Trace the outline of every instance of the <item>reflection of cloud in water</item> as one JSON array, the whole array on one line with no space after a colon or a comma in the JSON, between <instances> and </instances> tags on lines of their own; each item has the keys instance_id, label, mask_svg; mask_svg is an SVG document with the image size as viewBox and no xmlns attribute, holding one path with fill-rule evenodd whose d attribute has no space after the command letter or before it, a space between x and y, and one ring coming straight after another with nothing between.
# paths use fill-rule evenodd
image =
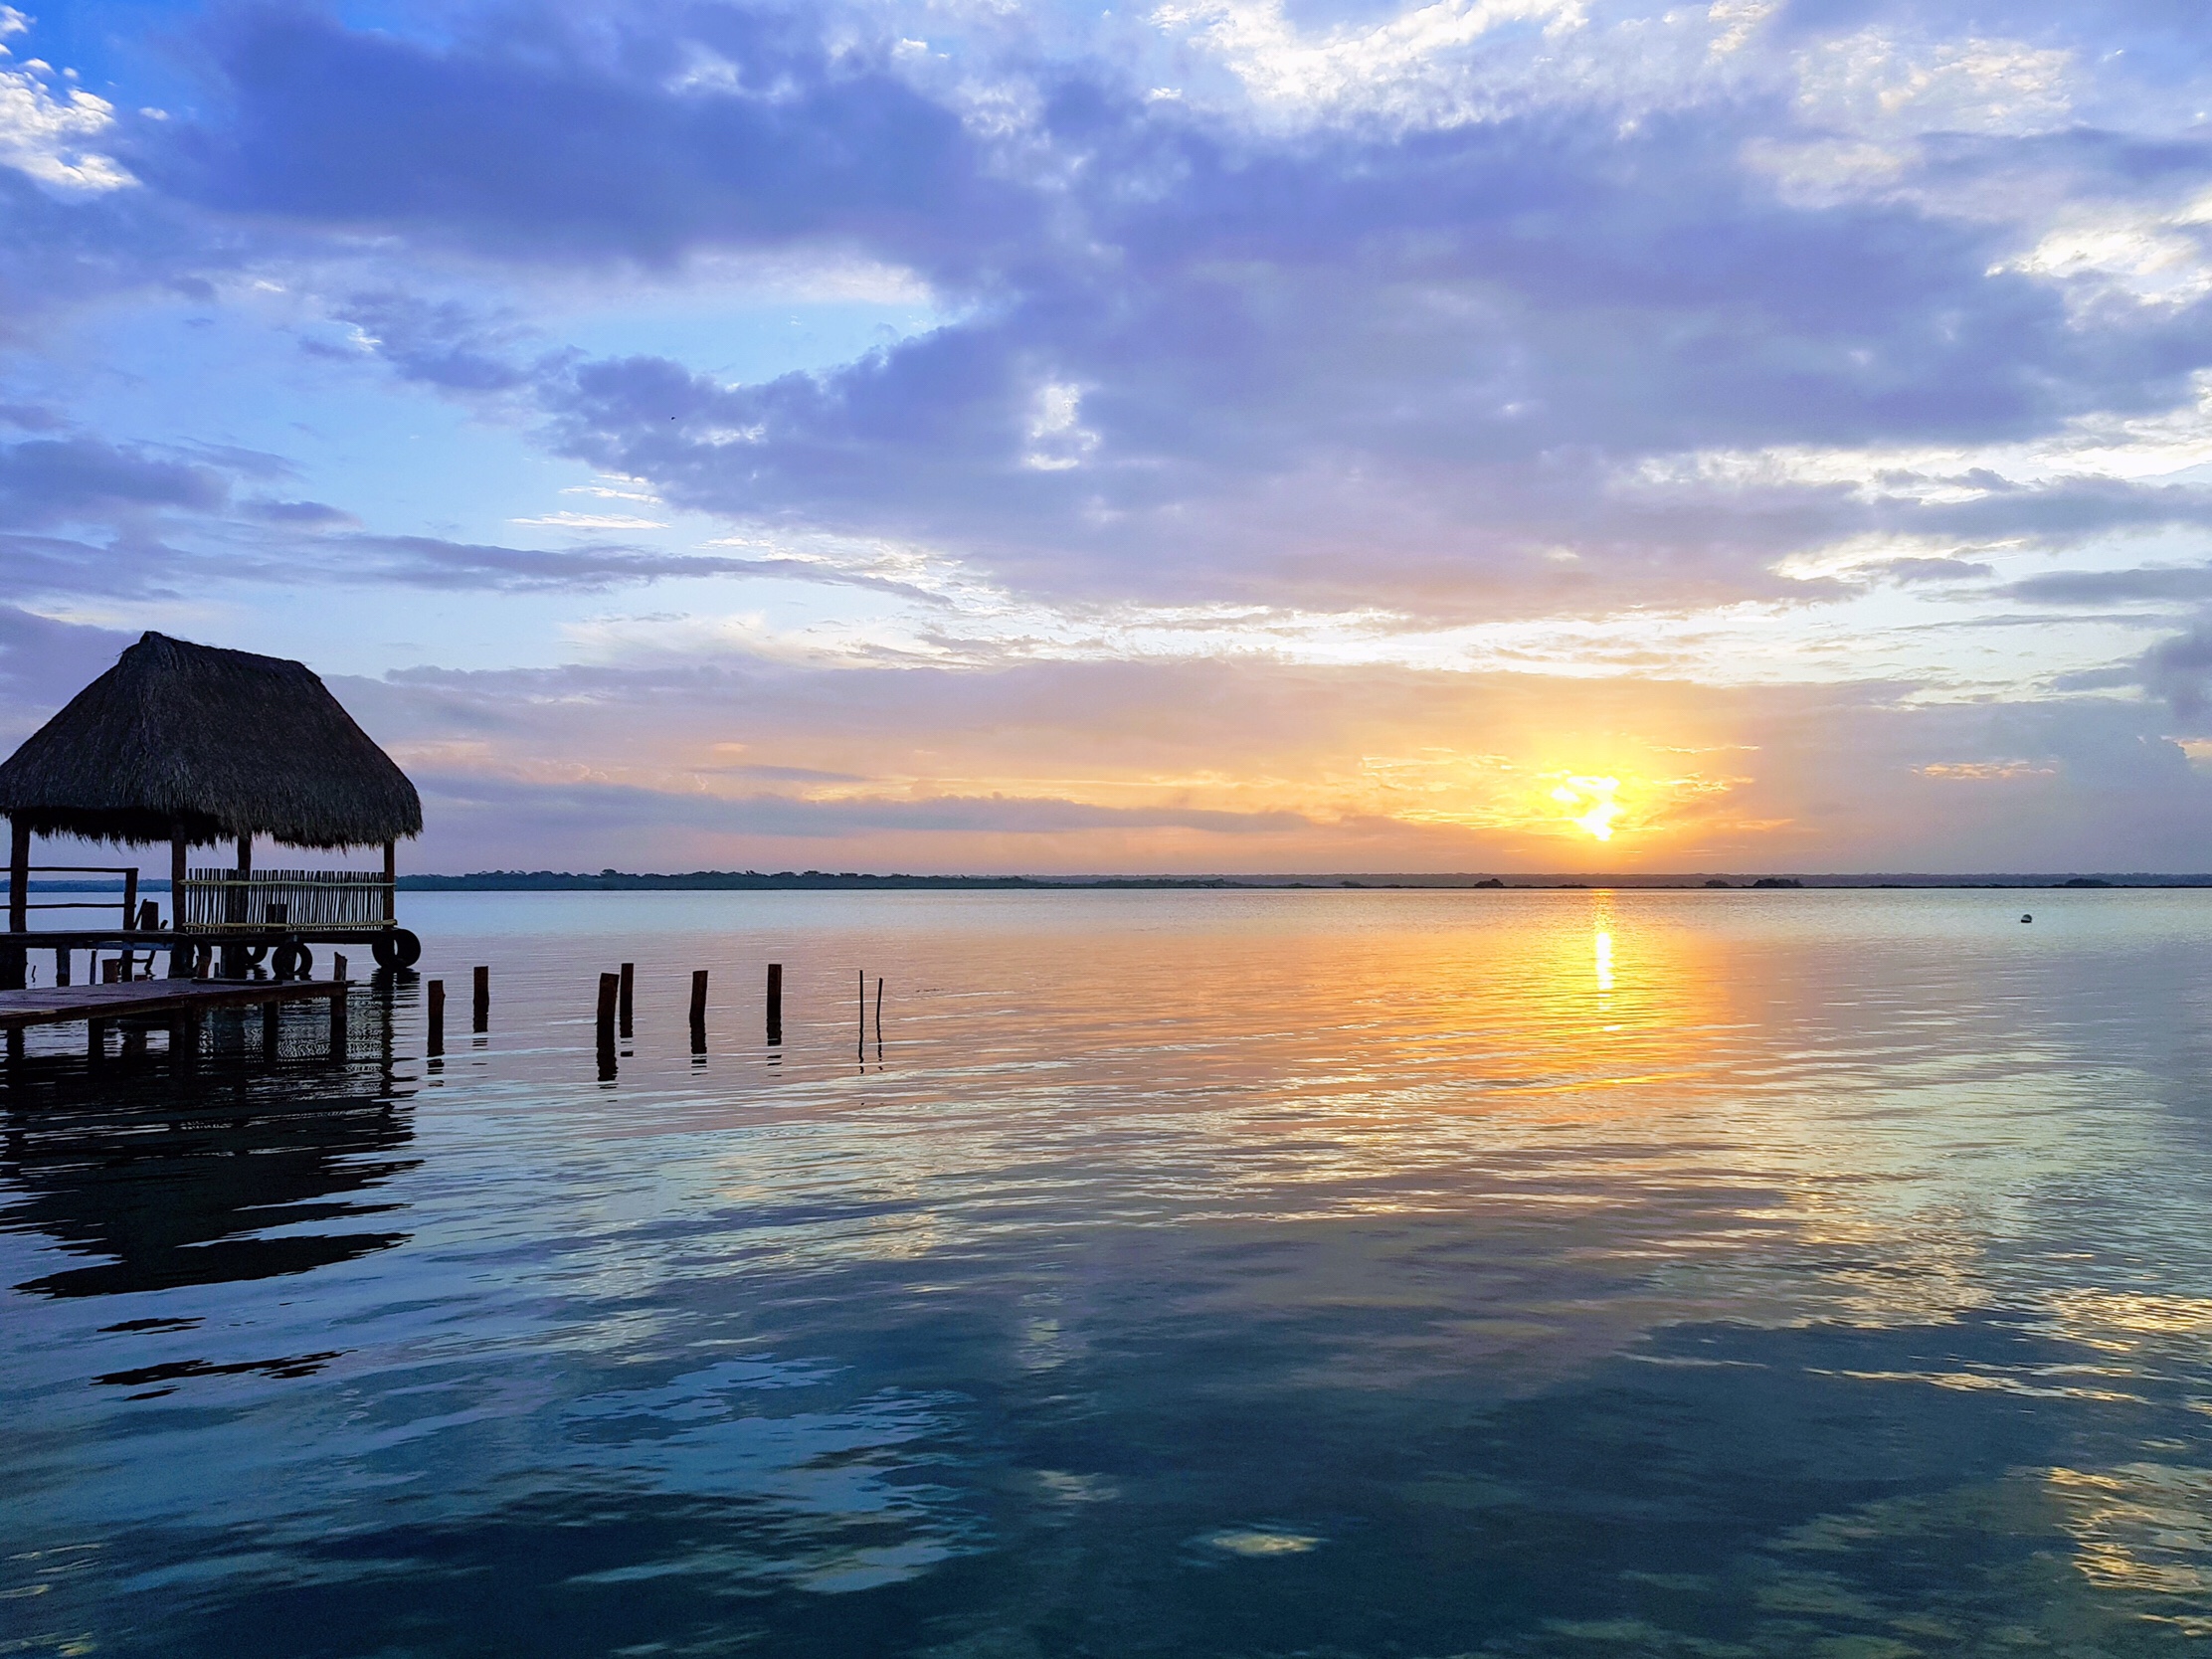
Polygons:
<instances>
[{"instance_id":1,"label":"reflection of cloud in water","mask_svg":"<svg viewBox=\"0 0 2212 1659\"><path fill-rule=\"evenodd\" d=\"M1321 1536L1268 1527L1221 1528L1193 1540L1198 1545L1232 1556L1248 1559L1268 1559L1310 1553L1324 1542Z\"/></svg>"},{"instance_id":2,"label":"reflection of cloud in water","mask_svg":"<svg viewBox=\"0 0 2212 1659\"><path fill-rule=\"evenodd\" d=\"M828 1410L774 1409L798 1402L780 1396L830 1383L831 1372L802 1364L730 1360L652 1386L592 1392L565 1407L562 1461L603 1494L612 1486L718 1501L730 1507L720 1520L741 1541L614 1570L614 1578L689 1574L776 1579L825 1594L871 1588L915 1577L962 1550L971 1525L948 1514L949 1491L912 1478L934 1459L915 1442L952 1435L948 1397L886 1390Z\"/></svg>"},{"instance_id":3,"label":"reflection of cloud in water","mask_svg":"<svg viewBox=\"0 0 2212 1659\"><path fill-rule=\"evenodd\" d=\"M2212 1636L2212 1470L2139 1461L2099 1473L2060 1468L2049 1471L2049 1486L2061 1509L2062 1524L2080 1548L2075 1563L2084 1579L2101 1589L2160 1598L2142 1608L2144 1616L2170 1621L2194 1637Z\"/></svg>"}]
</instances>

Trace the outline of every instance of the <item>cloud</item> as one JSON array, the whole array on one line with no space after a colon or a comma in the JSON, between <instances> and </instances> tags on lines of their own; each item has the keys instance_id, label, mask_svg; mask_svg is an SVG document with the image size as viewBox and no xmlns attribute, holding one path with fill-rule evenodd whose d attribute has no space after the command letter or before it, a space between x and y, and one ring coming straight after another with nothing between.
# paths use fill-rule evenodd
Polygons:
<instances>
[{"instance_id":1,"label":"cloud","mask_svg":"<svg viewBox=\"0 0 2212 1659\"><path fill-rule=\"evenodd\" d=\"M2153 695L2165 699L2179 719L2198 722L2212 705L2212 624L2200 623L2185 632L2162 641L2145 651L2139 662L2142 685Z\"/></svg>"},{"instance_id":2,"label":"cloud","mask_svg":"<svg viewBox=\"0 0 2212 1659\"><path fill-rule=\"evenodd\" d=\"M528 372L512 355L529 340L529 331L509 318L483 316L475 308L452 298L434 300L391 289L355 294L331 307L331 314L349 328L348 342L344 349L311 337L301 343L310 354L331 358L366 352L390 365L403 378L459 393L484 394L505 391L524 384Z\"/></svg>"},{"instance_id":3,"label":"cloud","mask_svg":"<svg viewBox=\"0 0 2212 1659\"><path fill-rule=\"evenodd\" d=\"M56 620L0 602L0 742L11 748L48 719L64 701L114 659L136 637L131 634Z\"/></svg>"},{"instance_id":4,"label":"cloud","mask_svg":"<svg viewBox=\"0 0 2212 1659\"><path fill-rule=\"evenodd\" d=\"M1052 836L1072 830L1190 829L1219 835L1244 835L1300 829L1307 820L1290 812L1248 813L1154 807L1120 808L1047 797L928 797L911 800L861 796L815 801L776 794L738 796L662 792L607 784L550 784L418 771L415 780L428 796L461 812L527 813L557 830L582 827L600 830L675 827L726 834L790 838L835 838L883 830L925 834Z\"/></svg>"},{"instance_id":5,"label":"cloud","mask_svg":"<svg viewBox=\"0 0 2212 1659\"><path fill-rule=\"evenodd\" d=\"M865 588L931 603L935 597L910 584L811 559L777 557L751 558L607 545L550 550L456 542L434 537L359 534L331 541L333 552L323 571L327 578L359 581L365 577L415 587L515 591L594 593L665 580L694 580L716 577L768 577L828 585ZM557 520L581 528L594 527L583 514Z\"/></svg>"},{"instance_id":6,"label":"cloud","mask_svg":"<svg viewBox=\"0 0 2212 1659\"><path fill-rule=\"evenodd\" d=\"M119 190L136 183L131 174L92 144L113 125L113 105L79 88L54 89L47 66L35 58L18 67L0 66L0 166L12 168L43 186L64 195L96 194ZM30 22L14 7L0 7L0 39L26 33Z\"/></svg>"},{"instance_id":7,"label":"cloud","mask_svg":"<svg viewBox=\"0 0 2212 1659\"><path fill-rule=\"evenodd\" d=\"M2034 604L2065 606L2103 606L2149 602L2200 602L2212 599L2212 565L2145 567L2106 571L2059 571L2025 579L1998 590L2006 597Z\"/></svg>"},{"instance_id":8,"label":"cloud","mask_svg":"<svg viewBox=\"0 0 2212 1659\"><path fill-rule=\"evenodd\" d=\"M219 509L227 499L228 483L211 468L167 460L92 438L32 440L0 448L0 527L30 529L117 514L132 515L172 508L203 512Z\"/></svg>"},{"instance_id":9,"label":"cloud","mask_svg":"<svg viewBox=\"0 0 2212 1659\"><path fill-rule=\"evenodd\" d=\"M470 789L545 789L574 847L634 823L708 862L757 837L823 834L862 856L1217 860L1234 837L1316 863L1554 856L1533 777L1617 779L1623 829L1720 854L1787 844L1794 860L2030 858L2122 818L2187 823L2204 786L2157 729L2207 694L2196 640L2212 442L2212 46L2189 5L1870 0L1667 7L1635 0L1456 0L1376 8L1217 0L1111 15L986 7L518 4L344 16L249 1L175 23L192 97L132 88L102 112L28 65L33 112L135 184L73 184L0 160L0 314L11 377L0 472L0 594L22 607L193 620L242 644L432 667L354 688L425 771ZM461 648L475 662L588 660L538 677L442 674ZM672 614L610 615L598 596L657 584ZM501 816L455 798L469 837L496 836ZM899 304L828 280L880 272ZM299 604L307 584L344 587L343 606ZM2128 828L2140 857L2182 843Z\"/></svg>"},{"instance_id":10,"label":"cloud","mask_svg":"<svg viewBox=\"0 0 2212 1659\"><path fill-rule=\"evenodd\" d=\"M359 519L344 510L325 503L308 500L289 501L256 497L241 503L241 511L248 517L276 525L310 529L357 526Z\"/></svg>"},{"instance_id":11,"label":"cloud","mask_svg":"<svg viewBox=\"0 0 2212 1659\"><path fill-rule=\"evenodd\" d=\"M2098 696L2034 707L1901 703L1908 686L1773 686L1728 690L1660 680L1600 681L1241 663L1043 663L984 672L936 668L808 670L753 661L476 673L425 670L337 686L349 709L416 774L441 780L423 868L509 864L523 824L531 844L582 868L620 859L677 867L820 861L787 844L809 834L837 842L838 867L1056 869L1558 869L1597 853L1553 795L1564 778L1613 777L1624 816L1607 855L1638 868L2191 868L2195 817L2212 808L2212 786L2162 734L2172 718L2160 704ZM1971 787L1961 768L2013 770L2001 788Z\"/></svg>"},{"instance_id":12,"label":"cloud","mask_svg":"<svg viewBox=\"0 0 2212 1659\"><path fill-rule=\"evenodd\" d=\"M832 51L809 14L688 4L648 11L611 8L587 24L553 9L460 18L441 47L389 33L346 30L333 19L289 7L248 6L228 16L207 41L239 115L234 122L181 129L153 175L170 190L224 212L393 235L512 260L668 263L691 249L859 241L900 247L908 263L968 267L978 229L1034 220L1020 196L992 178L981 149L954 113L906 85L858 40Z\"/></svg>"}]
</instances>

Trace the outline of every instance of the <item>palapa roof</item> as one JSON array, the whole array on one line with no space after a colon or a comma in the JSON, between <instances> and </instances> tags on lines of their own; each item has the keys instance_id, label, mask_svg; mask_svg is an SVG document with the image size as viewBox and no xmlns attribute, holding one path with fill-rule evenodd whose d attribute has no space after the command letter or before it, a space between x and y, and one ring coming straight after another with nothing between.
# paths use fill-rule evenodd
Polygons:
<instances>
[{"instance_id":1,"label":"palapa roof","mask_svg":"<svg viewBox=\"0 0 2212 1659\"><path fill-rule=\"evenodd\" d=\"M255 833L294 845L323 848L379 843L420 833L423 823L419 794L401 770L358 726L313 672L300 662L187 643L148 632L0 766L0 812L40 833L65 833L127 844L163 841L180 832L197 843Z\"/></svg>"}]
</instances>

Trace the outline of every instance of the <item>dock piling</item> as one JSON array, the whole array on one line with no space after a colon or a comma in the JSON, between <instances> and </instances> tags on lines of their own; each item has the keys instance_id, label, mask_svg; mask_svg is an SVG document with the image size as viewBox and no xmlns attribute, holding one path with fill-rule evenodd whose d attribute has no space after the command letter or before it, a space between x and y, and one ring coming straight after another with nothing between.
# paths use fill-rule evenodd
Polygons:
<instances>
[{"instance_id":1,"label":"dock piling","mask_svg":"<svg viewBox=\"0 0 2212 1659\"><path fill-rule=\"evenodd\" d=\"M689 1022L692 1053L696 1055L706 1052L705 1017L709 971L702 968L692 973L689 1012Z\"/></svg>"},{"instance_id":2,"label":"dock piling","mask_svg":"<svg viewBox=\"0 0 2212 1659\"><path fill-rule=\"evenodd\" d=\"M621 1038L630 1039L633 1033L635 963L625 962L620 965L619 986L619 1017Z\"/></svg>"},{"instance_id":3,"label":"dock piling","mask_svg":"<svg viewBox=\"0 0 2212 1659\"><path fill-rule=\"evenodd\" d=\"M613 1081L617 1073L617 1058L615 1042L616 1016L621 985L621 975L614 973L603 973L600 977L596 1020L598 1074L601 1081Z\"/></svg>"},{"instance_id":4,"label":"dock piling","mask_svg":"<svg viewBox=\"0 0 2212 1659\"><path fill-rule=\"evenodd\" d=\"M478 965L473 968L472 1007L472 1031L479 1033L488 1031L488 1017L490 1002L488 965Z\"/></svg>"},{"instance_id":5,"label":"dock piling","mask_svg":"<svg viewBox=\"0 0 2212 1659\"><path fill-rule=\"evenodd\" d=\"M780 1045L782 1041L782 1007L783 969L780 963L770 963L767 972L766 1011L767 1042L772 1045Z\"/></svg>"},{"instance_id":6,"label":"dock piling","mask_svg":"<svg viewBox=\"0 0 2212 1659\"><path fill-rule=\"evenodd\" d=\"M331 1060L342 1063L347 1057L347 1024L349 994L341 988L330 997L330 1030ZM337 980L341 987L345 983L341 972ZM339 959L342 968L343 958Z\"/></svg>"},{"instance_id":7,"label":"dock piling","mask_svg":"<svg viewBox=\"0 0 2212 1659\"><path fill-rule=\"evenodd\" d=\"M336 982L345 984L348 980L348 966L346 957L341 954L334 954L332 961L332 979Z\"/></svg>"},{"instance_id":8,"label":"dock piling","mask_svg":"<svg viewBox=\"0 0 2212 1659\"><path fill-rule=\"evenodd\" d=\"M427 1006L427 1032L426 1041L427 1053L433 1056L442 1055L445 1050L444 1024L445 1020L445 987L442 979L433 979L428 983Z\"/></svg>"}]
</instances>

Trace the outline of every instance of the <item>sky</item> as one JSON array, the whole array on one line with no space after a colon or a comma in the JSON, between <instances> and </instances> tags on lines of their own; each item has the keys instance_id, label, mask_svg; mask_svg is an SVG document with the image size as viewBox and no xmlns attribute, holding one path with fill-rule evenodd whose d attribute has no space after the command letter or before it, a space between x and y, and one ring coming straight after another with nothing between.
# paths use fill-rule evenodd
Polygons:
<instances>
[{"instance_id":1,"label":"sky","mask_svg":"<svg viewBox=\"0 0 2212 1659\"><path fill-rule=\"evenodd\" d=\"M74 0L0 16L0 747L19 742L144 630L307 661L419 784L429 827L402 867L989 871L2204 871L2212 863L2212 45L2200 0L1141 0L1131 9L1027 0L279 5Z\"/></svg>"}]
</instances>

